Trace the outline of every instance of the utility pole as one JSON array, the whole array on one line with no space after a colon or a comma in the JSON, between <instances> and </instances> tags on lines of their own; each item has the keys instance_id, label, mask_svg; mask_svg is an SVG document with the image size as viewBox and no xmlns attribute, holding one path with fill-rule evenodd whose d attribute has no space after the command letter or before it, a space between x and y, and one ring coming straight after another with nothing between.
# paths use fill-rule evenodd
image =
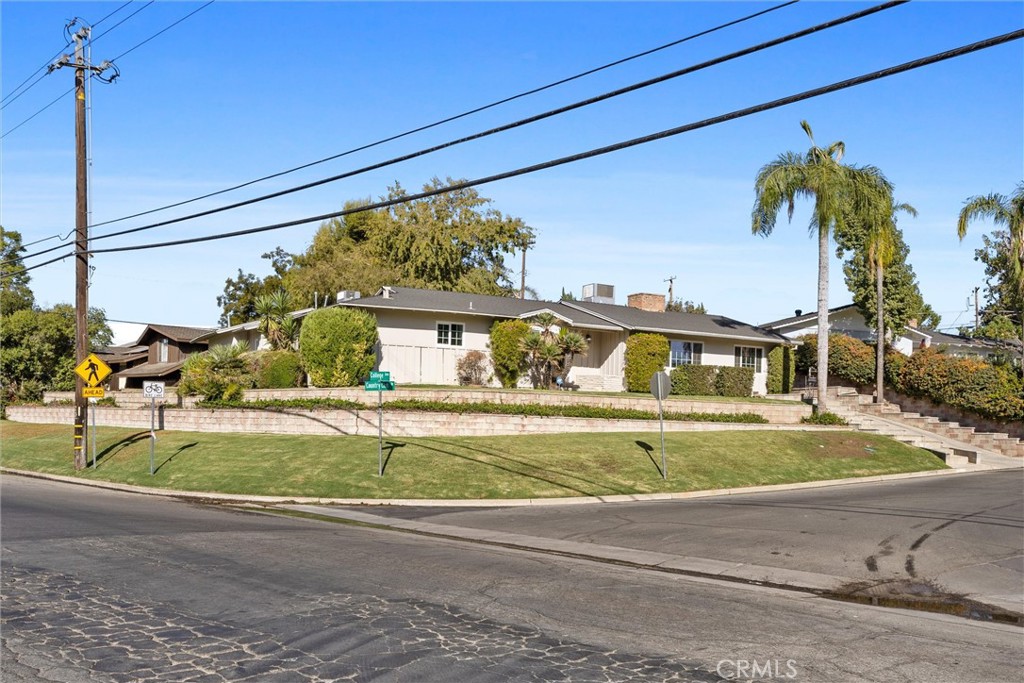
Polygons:
<instances>
[{"instance_id":1,"label":"utility pole","mask_svg":"<svg viewBox=\"0 0 1024 683\"><path fill-rule=\"evenodd\" d=\"M975 320L974 327L974 331L976 335L980 325L978 293L980 288L976 286L973 291L974 297Z\"/></svg>"},{"instance_id":2,"label":"utility pole","mask_svg":"<svg viewBox=\"0 0 1024 683\"><path fill-rule=\"evenodd\" d=\"M664 281L669 282L668 297L668 305L671 306L674 301L674 294L673 290L674 282L677 276L671 276Z\"/></svg>"},{"instance_id":3,"label":"utility pole","mask_svg":"<svg viewBox=\"0 0 1024 683\"><path fill-rule=\"evenodd\" d=\"M49 67L49 72L67 66L75 69L76 204L75 261L75 357L76 367L85 361L89 353L88 330L87 326L89 258L86 110L86 72L100 73L109 68L115 68L115 75L103 81L109 83L117 76L116 69L109 61L97 66L87 64L85 56L85 44L89 40L91 28L84 26L71 36L75 44L74 61L67 55L63 55ZM88 441L88 400L83 396L84 380L76 375L76 384L73 452L75 469L80 470L86 467L86 445ZM65 28L70 29L77 22L77 18Z\"/></svg>"},{"instance_id":4,"label":"utility pole","mask_svg":"<svg viewBox=\"0 0 1024 683\"><path fill-rule=\"evenodd\" d=\"M520 289L520 299L525 301L526 260L527 250L534 243L532 231L528 228L527 228L523 235L522 250L521 286Z\"/></svg>"}]
</instances>

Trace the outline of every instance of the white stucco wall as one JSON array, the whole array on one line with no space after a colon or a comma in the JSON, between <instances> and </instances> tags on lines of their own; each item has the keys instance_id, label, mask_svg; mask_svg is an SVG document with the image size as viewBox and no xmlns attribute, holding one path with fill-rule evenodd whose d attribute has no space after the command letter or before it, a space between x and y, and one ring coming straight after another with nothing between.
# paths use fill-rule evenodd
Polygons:
<instances>
[{"instance_id":1,"label":"white stucco wall","mask_svg":"<svg viewBox=\"0 0 1024 683\"><path fill-rule=\"evenodd\" d=\"M379 360L379 369L390 372L392 380L400 384L457 384L456 363L467 351L478 350L488 355L489 332L494 320L488 317L375 309L371 311L377 318L380 341ZM464 325L462 346L441 345L437 343L437 323L455 323Z\"/></svg>"}]
</instances>

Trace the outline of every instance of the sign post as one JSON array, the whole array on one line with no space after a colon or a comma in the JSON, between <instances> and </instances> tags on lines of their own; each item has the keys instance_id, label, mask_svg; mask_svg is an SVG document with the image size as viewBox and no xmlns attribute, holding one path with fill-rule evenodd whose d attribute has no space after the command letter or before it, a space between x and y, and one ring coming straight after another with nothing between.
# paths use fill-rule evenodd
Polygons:
<instances>
[{"instance_id":1,"label":"sign post","mask_svg":"<svg viewBox=\"0 0 1024 683\"><path fill-rule=\"evenodd\" d=\"M94 354L90 354L73 370L82 381L81 393L82 399L88 399L93 403L92 410L92 430L91 448L93 455L92 465L95 469L96 447L95 425L96 419L95 400L104 397L104 389L99 385L112 371L108 365ZM75 451L84 455L82 466L88 465L88 456L89 446L81 436L79 427L83 426L88 420L88 407L79 415L83 423L76 425ZM79 467L79 455L76 453L76 467Z\"/></svg>"},{"instance_id":2,"label":"sign post","mask_svg":"<svg viewBox=\"0 0 1024 683\"><path fill-rule=\"evenodd\" d=\"M164 398L165 383L157 381L147 381L143 383L143 396L151 398L151 420L150 463L150 475L155 475L155 444L156 440L155 427L155 406L157 398Z\"/></svg>"},{"instance_id":3,"label":"sign post","mask_svg":"<svg viewBox=\"0 0 1024 683\"><path fill-rule=\"evenodd\" d=\"M386 371L371 371L368 379L364 384L365 391L375 391L378 395L378 476L383 477L383 457L382 453L383 449L382 426L382 408L383 404L382 395L382 391L393 391L395 387L395 383L390 379L390 372Z\"/></svg>"},{"instance_id":4,"label":"sign post","mask_svg":"<svg viewBox=\"0 0 1024 683\"><path fill-rule=\"evenodd\" d=\"M652 393L658 401L658 410L661 441L662 469L663 479L667 479L667 473L662 403L662 399L668 396L671 390L671 381L669 376L663 372L657 372L652 375L650 382L650 389Z\"/></svg>"},{"instance_id":5,"label":"sign post","mask_svg":"<svg viewBox=\"0 0 1024 683\"><path fill-rule=\"evenodd\" d=\"M96 467L97 454L96 439L96 406L98 398L89 398L89 402L91 405L92 411L92 424L90 432L91 440L91 465L94 470Z\"/></svg>"}]
</instances>

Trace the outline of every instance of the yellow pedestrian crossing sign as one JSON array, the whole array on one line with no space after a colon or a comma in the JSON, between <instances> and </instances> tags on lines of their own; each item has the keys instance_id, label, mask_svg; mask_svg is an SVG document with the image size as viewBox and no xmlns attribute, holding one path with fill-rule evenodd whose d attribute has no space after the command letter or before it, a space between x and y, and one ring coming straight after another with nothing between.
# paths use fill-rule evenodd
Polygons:
<instances>
[{"instance_id":1,"label":"yellow pedestrian crossing sign","mask_svg":"<svg viewBox=\"0 0 1024 683\"><path fill-rule=\"evenodd\" d=\"M94 354L90 354L85 360L75 368L75 372L84 382L88 387L94 387L98 385L112 372L111 368Z\"/></svg>"}]
</instances>

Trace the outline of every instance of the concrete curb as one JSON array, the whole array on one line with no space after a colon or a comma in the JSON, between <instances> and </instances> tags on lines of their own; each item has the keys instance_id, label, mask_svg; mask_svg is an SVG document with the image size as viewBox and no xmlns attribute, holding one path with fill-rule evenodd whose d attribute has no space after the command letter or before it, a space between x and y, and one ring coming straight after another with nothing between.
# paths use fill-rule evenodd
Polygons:
<instances>
[{"instance_id":1,"label":"concrete curb","mask_svg":"<svg viewBox=\"0 0 1024 683\"><path fill-rule=\"evenodd\" d=\"M124 492L200 501L218 501L275 505L368 506L476 507L502 507L547 506L679 500L819 488L864 483L875 483L925 477L975 473L983 470L965 469L950 469L784 484L687 492L531 499L354 499L289 496L269 496L173 490L116 483L0 467L0 474L9 474Z\"/></svg>"}]
</instances>

